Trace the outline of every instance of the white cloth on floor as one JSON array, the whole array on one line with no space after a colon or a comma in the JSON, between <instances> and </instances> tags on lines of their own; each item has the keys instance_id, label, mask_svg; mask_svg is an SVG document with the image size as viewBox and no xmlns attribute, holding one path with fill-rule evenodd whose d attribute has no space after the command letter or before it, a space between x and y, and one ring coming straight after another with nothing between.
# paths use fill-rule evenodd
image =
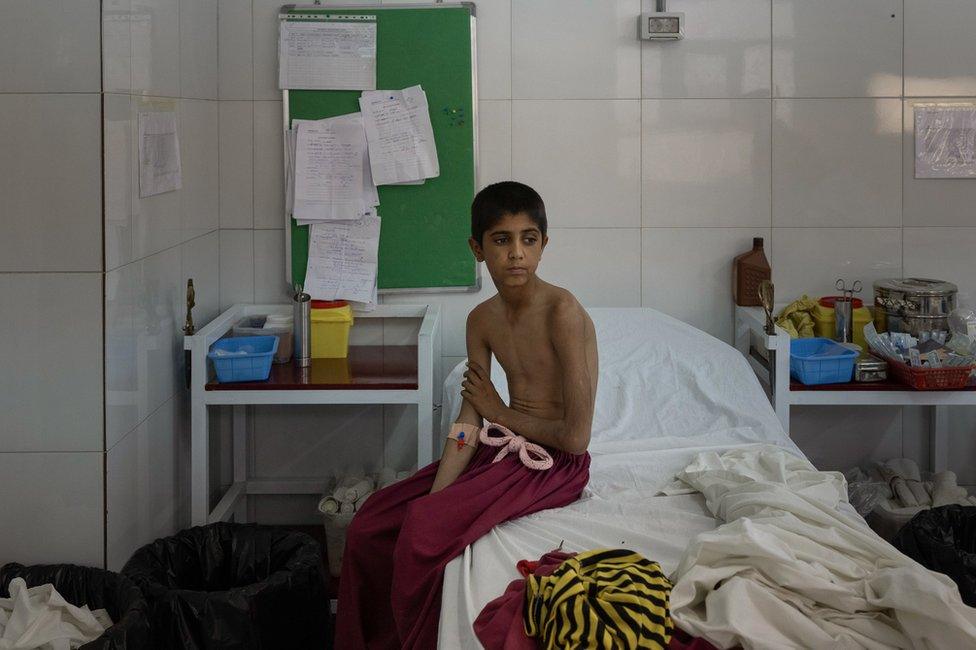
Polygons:
<instances>
[{"instance_id":1,"label":"white cloth on floor","mask_svg":"<svg viewBox=\"0 0 976 650\"><path fill-rule=\"evenodd\" d=\"M10 649L67 650L74 649L99 637L113 623L104 608L92 611L86 605L76 606L66 601L51 584L28 588L23 578L14 578L9 585L10 598L0 598L0 649Z\"/></svg>"},{"instance_id":2,"label":"white cloth on floor","mask_svg":"<svg viewBox=\"0 0 976 650\"><path fill-rule=\"evenodd\" d=\"M694 489L705 494L707 508L727 523L694 539L672 577L671 614L677 626L724 649L740 644L745 648L951 648L976 647L976 610L962 604L957 587L948 577L925 569L882 540L858 519L844 515L836 507L846 501L846 483L841 473L817 471L809 462L770 445L756 445L719 454L711 452L701 454L663 491L669 495Z\"/></svg>"}]
</instances>

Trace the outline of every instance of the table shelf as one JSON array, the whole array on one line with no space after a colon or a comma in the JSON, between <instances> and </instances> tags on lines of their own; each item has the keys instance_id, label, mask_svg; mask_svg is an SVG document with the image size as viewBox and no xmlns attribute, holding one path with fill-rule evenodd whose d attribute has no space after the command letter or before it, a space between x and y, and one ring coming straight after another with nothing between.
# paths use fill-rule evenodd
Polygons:
<instances>
[{"instance_id":1,"label":"table shelf","mask_svg":"<svg viewBox=\"0 0 976 650\"><path fill-rule=\"evenodd\" d=\"M374 311L355 314L356 320L409 318L421 320L414 345L350 345L348 357L343 359L314 359L308 368L300 368L292 361L286 364L272 364L270 377L264 381L220 383L215 380L207 355L212 344L229 333L241 318L258 314L291 314L291 304L265 305L237 304L225 311L194 335L184 337L184 348L191 354L191 519L194 526L233 517L237 521L246 520L246 497L250 494L320 494L325 481L316 478L260 480L248 478L247 466L246 406L255 405L366 404L407 404L417 406L417 467L423 467L433 460L433 383L435 355L439 362L440 311L438 305L378 305ZM211 510L210 479L210 445L208 407L214 405L233 405L233 482Z\"/></svg>"}]
</instances>

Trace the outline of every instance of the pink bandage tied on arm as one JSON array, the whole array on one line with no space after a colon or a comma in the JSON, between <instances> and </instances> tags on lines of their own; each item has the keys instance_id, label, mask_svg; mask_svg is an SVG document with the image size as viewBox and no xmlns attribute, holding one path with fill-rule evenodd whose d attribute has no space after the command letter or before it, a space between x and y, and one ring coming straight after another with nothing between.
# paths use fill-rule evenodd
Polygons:
<instances>
[{"instance_id":1,"label":"pink bandage tied on arm","mask_svg":"<svg viewBox=\"0 0 976 650\"><path fill-rule=\"evenodd\" d=\"M509 453L517 453L522 463L528 468L538 470L546 470L553 466L553 459L543 447L537 444L527 441L523 436L516 434L502 425L486 423L480 432L479 438L481 442L490 446L501 447L492 462L495 463L501 460Z\"/></svg>"}]
</instances>

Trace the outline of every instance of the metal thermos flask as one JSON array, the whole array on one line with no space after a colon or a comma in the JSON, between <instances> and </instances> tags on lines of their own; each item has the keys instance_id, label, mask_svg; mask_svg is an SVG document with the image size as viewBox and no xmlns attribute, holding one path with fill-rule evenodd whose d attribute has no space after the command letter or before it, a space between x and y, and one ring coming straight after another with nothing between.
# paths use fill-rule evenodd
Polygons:
<instances>
[{"instance_id":1,"label":"metal thermos flask","mask_svg":"<svg viewBox=\"0 0 976 650\"><path fill-rule=\"evenodd\" d=\"M846 343L852 342L853 330L853 300L849 298L842 299L838 298L834 303L835 319L835 340Z\"/></svg>"},{"instance_id":2,"label":"metal thermos flask","mask_svg":"<svg viewBox=\"0 0 976 650\"><path fill-rule=\"evenodd\" d=\"M299 290L293 297L294 303L293 307L294 311L293 325L294 329L294 357L296 364L300 367L307 367L311 365L311 296Z\"/></svg>"}]
</instances>

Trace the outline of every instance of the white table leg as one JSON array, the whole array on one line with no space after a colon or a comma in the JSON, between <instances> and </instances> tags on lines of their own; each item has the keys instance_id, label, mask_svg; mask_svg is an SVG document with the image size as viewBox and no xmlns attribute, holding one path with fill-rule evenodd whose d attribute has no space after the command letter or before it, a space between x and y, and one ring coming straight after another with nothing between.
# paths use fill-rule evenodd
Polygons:
<instances>
[{"instance_id":1,"label":"white table leg","mask_svg":"<svg viewBox=\"0 0 976 650\"><path fill-rule=\"evenodd\" d=\"M209 436L207 407L202 398L201 391L193 390L191 396L191 498L191 524L195 526L206 525L209 509Z\"/></svg>"},{"instance_id":2,"label":"white table leg","mask_svg":"<svg viewBox=\"0 0 976 650\"><path fill-rule=\"evenodd\" d=\"M931 406L930 411L929 446L930 458L930 468L932 472L938 472L946 470L948 466L948 407L942 406Z\"/></svg>"},{"instance_id":3,"label":"white table leg","mask_svg":"<svg viewBox=\"0 0 976 650\"><path fill-rule=\"evenodd\" d=\"M233 446L233 483L247 483L247 405L235 405L233 409L232 422ZM247 519L247 491L239 498L234 508L234 522L239 523L246 523Z\"/></svg>"}]
</instances>

